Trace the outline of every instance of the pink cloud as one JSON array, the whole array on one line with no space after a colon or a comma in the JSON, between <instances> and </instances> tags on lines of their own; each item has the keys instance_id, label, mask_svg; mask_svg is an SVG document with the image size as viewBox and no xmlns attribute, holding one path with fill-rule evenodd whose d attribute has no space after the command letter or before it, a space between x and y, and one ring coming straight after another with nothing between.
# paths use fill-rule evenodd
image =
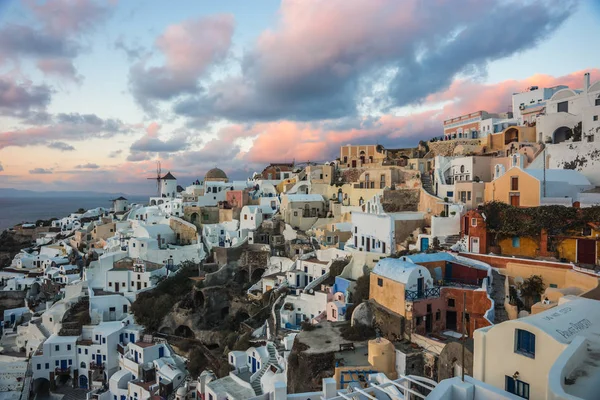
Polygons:
<instances>
[{"instance_id":1,"label":"pink cloud","mask_svg":"<svg viewBox=\"0 0 600 400\"><path fill-rule=\"evenodd\" d=\"M38 60L36 64L39 70L41 70L44 74L49 75L54 75L59 77L68 79L78 83L82 82L82 77L78 75L76 70L71 59L65 58L43 58Z\"/></svg>"},{"instance_id":2,"label":"pink cloud","mask_svg":"<svg viewBox=\"0 0 600 400\"><path fill-rule=\"evenodd\" d=\"M147 135L150 137L157 137L158 132L160 128L160 125L156 122L151 122L146 129Z\"/></svg>"},{"instance_id":3,"label":"pink cloud","mask_svg":"<svg viewBox=\"0 0 600 400\"><path fill-rule=\"evenodd\" d=\"M85 30L88 30L105 17L106 17L110 9L114 4L108 3L109 7L92 0L51 0L41 3L35 0L25 0L26 4L33 12L45 25L46 29L50 34L59 36L63 35L80 33Z\"/></svg>"}]
</instances>

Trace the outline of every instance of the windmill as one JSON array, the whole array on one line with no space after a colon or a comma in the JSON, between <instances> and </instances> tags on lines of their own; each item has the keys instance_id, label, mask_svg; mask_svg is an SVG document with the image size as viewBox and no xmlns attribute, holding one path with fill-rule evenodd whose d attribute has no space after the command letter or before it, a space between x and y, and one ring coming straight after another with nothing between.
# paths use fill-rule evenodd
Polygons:
<instances>
[{"instance_id":1,"label":"windmill","mask_svg":"<svg viewBox=\"0 0 600 400\"><path fill-rule=\"evenodd\" d=\"M160 197L161 187L161 165L160 161L157 161L156 164L156 177L152 178L146 178L149 180L156 180L157 188L157 196Z\"/></svg>"}]
</instances>

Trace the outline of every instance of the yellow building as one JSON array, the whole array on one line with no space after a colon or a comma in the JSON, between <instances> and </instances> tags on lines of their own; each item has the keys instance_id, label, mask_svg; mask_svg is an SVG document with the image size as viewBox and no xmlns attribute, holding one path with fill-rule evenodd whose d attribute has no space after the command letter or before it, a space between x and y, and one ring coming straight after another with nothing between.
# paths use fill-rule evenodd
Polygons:
<instances>
[{"instance_id":1,"label":"yellow building","mask_svg":"<svg viewBox=\"0 0 600 400\"><path fill-rule=\"evenodd\" d=\"M534 207L544 204L556 204L555 200L560 198L560 205L566 201L573 202L578 198L579 193L594 187L584 175L575 170L555 169L524 169L519 166L514 166L504 173L503 167L496 168L494 181L485 184L485 202L499 201L519 207Z\"/></svg>"},{"instance_id":2,"label":"yellow building","mask_svg":"<svg viewBox=\"0 0 600 400\"><path fill-rule=\"evenodd\" d=\"M600 346L600 301L576 297L568 296L556 307L538 314L505 322L476 330L474 334L473 377L481 381L524 398L535 400L562 399L597 399L600 379L600 369L593 359Z\"/></svg>"},{"instance_id":3,"label":"yellow building","mask_svg":"<svg viewBox=\"0 0 600 400\"><path fill-rule=\"evenodd\" d=\"M600 265L600 225L596 223L590 223L580 231L574 232L569 236L554 237L553 239L556 244L556 248L559 258L564 259L575 263L593 265Z\"/></svg>"},{"instance_id":4,"label":"yellow building","mask_svg":"<svg viewBox=\"0 0 600 400\"><path fill-rule=\"evenodd\" d=\"M396 350L393 344L388 340L383 338L369 340L368 345L368 352L367 363L361 362L362 360L355 361L349 358L342 366L336 366L334 374L338 389L345 389L350 381L357 381L357 376L361 376L377 373L383 373L390 379L394 380L398 377L396 369ZM368 385L368 379L364 379L363 385Z\"/></svg>"},{"instance_id":5,"label":"yellow building","mask_svg":"<svg viewBox=\"0 0 600 400\"><path fill-rule=\"evenodd\" d=\"M536 143L536 131L535 127L517 126L511 126L500 132L488 135L484 140L487 140L484 142L487 153L506 149L513 143Z\"/></svg>"},{"instance_id":6,"label":"yellow building","mask_svg":"<svg viewBox=\"0 0 600 400\"><path fill-rule=\"evenodd\" d=\"M340 152L340 168L357 168L381 166L386 157L384 147L377 145L346 145L341 147Z\"/></svg>"}]
</instances>

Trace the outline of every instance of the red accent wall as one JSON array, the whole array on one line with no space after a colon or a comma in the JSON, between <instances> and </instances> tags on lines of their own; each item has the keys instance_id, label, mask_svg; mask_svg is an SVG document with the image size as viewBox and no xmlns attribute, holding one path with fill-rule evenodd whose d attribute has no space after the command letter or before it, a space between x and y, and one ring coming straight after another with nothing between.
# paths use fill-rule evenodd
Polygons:
<instances>
[{"instance_id":1,"label":"red accent wall","mask_svg":"<svg viewBox=\"0 0 600 400\"><path fill-rule=\"evenodd\" d=\"M513 257L492 256L488 255L481 254L465 253L461 253L458 255L468 258L481 261L486 263L495 268L506 268L506 265L510 262L516 262L527 265L541 266L558 268L563 269L572 269L572 265L570 264L554 262L549 262Z\"/></svg>"}]
</instances>

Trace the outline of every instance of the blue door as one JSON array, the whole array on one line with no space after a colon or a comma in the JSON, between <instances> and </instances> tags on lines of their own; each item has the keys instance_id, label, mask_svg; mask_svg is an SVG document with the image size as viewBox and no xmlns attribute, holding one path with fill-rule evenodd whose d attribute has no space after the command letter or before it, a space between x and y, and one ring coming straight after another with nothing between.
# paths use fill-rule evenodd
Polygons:
<instances>
[{"instance_id":1,"label":"blue door","mask_svg":"<svg viewBox=\"0 0 600 400\"><path fill-rule=\"evenodd\" d=\"M61 370L66 370L68 368L67 361L68 360L61 360Z\"/></svg>"},{"instance_id":2,"label":"blue door","mask_svg":"<svg viewBox=\"0 0 600 400\"><path fill-rule=\"evenodd\" d=\"M11 314L10 317L11 324L14 324L16 319L16 318L15 314Z\"/></svg>"},{"instance_id":3,"label":"blue door","mask_svg":"<svg viewBox=\"0 0 600 400\"><path fill-rule=\"evenodd\" d=\"M135 335L134 333L130 333L130 336L129 341L133 343L135 342Z\"/></svg>"},{"instance_id":4,"label":"blue door","mask_svg":"<svg viewBox=\"0 0 600 400\"><path fill-rule=\"evenodd\" d=\"M299 326L301 325L302 321L302 314L298 314L297 312L296 317L296 325Z\"/></svg>"},{"instance_id":5,"label":"blue door","mask_svg":"<svg viewBox=\"0 0 600 400\"><path fill-rule=\"evenodd\" d=\"M445 279L447 280L451 280L452 276L452 264L448 263L446 263L445 274Z\"/></svg>"},{"instance_id":6,"label":"blue door","mask_svg":"<svg viewBox=\"0 0 600 400\"><path fill-rule=\"evenodd\" d=\"M429 247L429 238L421 238L421 251L424 251L428 249Z\"/></svg>"},{"instance_id":7,"label":"blue door","mask_svg":"<svg viewBox=\"0 0 600 400\"><path fill-rule=\"evenodd\" d=\"M138 352L136 351L134 351L134 359L137 364L138 361Z\"/></svg>"},{"instance_id":8,"label":"blue door","mask_svg":"<svg viewBox=\"0 0 600 400\"><path fill-rule=\"evenodd\" d=\"M252 373L256 372L256 360L253 356L252 359Z\"/></svg>"},{"instance_id":9,"label":"blue door","mask_svg":"<svg viewBox=\"0 0 600 400\"><path fill-rule=\"evenodd\" d=\"M423 297L424 283L424 278L422 277L417 279L417 294L419 298Z\"/></svg>"},{"instance_id":10,"label":"blue door","mask_svg":"<svg viewBox=\"0 0 600 400\"><path fill-rule=\"evenodd\" d=\"M164 347L161 346L159 349L159 358L165 357L164 356Z\"/></svg>"},{"instance_id":11,"label":"blue door","mask_svg":"<svg viewBox=\"0 0 600 400\"><path fill-rule=\"evenodd\" d=\"M88 380L86 376L84 375L80 375L79 378L79 387L85 389L89 388L88 387Z\"/></svg>"}]
</instances>

